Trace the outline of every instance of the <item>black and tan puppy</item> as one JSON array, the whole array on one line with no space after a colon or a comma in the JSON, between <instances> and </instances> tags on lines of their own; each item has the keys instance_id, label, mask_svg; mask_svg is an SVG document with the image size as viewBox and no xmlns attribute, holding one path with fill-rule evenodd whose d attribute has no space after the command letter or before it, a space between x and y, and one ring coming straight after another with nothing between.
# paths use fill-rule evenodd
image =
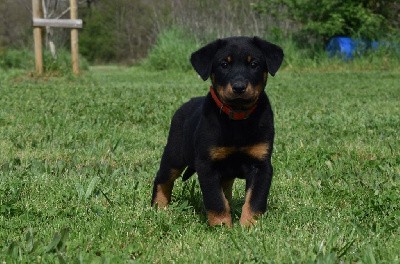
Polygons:
<instances>
[{"instance_id":1,"label":"black and tan puppy","mask_svg":"<svg viewBox=\"0 0 400 264\"><path fill-rule=\"evenodd\" d=\"M154 181L152 205L156 204L160 207L166 207L170 201L174 182L184 170L183 179L184 181L196 172L199 180L209 224L213 226L223 224L231 226L232 222L229 202L232 196L232 188L235 178L244 178L246 182L246 194L240 221L241 225L252 225L255 221L255 217L265 212L273 171L271 163L274 135L273 113L265 91L268 73L274 76L283 61L283 52L280 47L256 37L233 37L217 40L203 47L191 55L191 64L204 81L211 77L212 85L209 92L205 97L193 98L178 109L172 120L167 144L164 150L159 170Z\"/></svg>"}]
</instances>

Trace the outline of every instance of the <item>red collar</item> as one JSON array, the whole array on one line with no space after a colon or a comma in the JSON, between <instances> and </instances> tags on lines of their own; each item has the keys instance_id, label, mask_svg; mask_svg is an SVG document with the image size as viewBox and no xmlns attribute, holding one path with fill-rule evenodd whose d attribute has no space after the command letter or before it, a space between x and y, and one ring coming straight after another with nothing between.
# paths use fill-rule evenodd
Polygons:
<instances>
[{"instance_id":1,"label":"red collar","mask_svg":"<svg viewBox=\"0 0 400 264\"><path fill-rule=\"evenodd\" d=\"M232 109L228 106L223 104L217 96L212 86L210 88L210 92L213 99L216 104L220 110L221 111L228 115L229 118L233 120L243 120L248 118L254 111L257 106L257 104L254 105L251 109L244 111L236 111Z\"/></svg>"}]
</instances>

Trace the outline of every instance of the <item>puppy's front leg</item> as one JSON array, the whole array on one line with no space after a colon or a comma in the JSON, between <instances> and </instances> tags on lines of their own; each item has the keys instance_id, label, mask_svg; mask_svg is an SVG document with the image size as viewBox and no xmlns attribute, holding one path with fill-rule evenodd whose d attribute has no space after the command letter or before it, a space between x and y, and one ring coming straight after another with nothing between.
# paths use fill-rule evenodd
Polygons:
<instances>
[{"instance_id":1,"label":"puppy's front leg","mask_svg":"<svg viewBox=\"0 0 400 264\"><path fill-rule=\"evenodd\" d=\"M246 176L246 191L245 202L242 208L242 212L240 220L241 225L246 226L250 226L256 223L256 218L265 212L267 208L267 199L268 197L272 179L273 169L270 161L266 161L266 162L258 166L253 167L251 171Z\"/></svg>"},{"instance_id":2,"label":"puppy's front leg","mask_svg":"<svg viewBox=\"0 0 400 264\"><path fill-rule=\"evenodd\" d=\"M220 178L217 171L209 168L212 166L204 166L203 168L197 171L198 173L200 185L203 197L204 204L207 212L208 221L210 226L223 225L232 226L232 222L230 208L229 203L223 191L223 187L221 185Z\"/></svg>"}]
</instances>

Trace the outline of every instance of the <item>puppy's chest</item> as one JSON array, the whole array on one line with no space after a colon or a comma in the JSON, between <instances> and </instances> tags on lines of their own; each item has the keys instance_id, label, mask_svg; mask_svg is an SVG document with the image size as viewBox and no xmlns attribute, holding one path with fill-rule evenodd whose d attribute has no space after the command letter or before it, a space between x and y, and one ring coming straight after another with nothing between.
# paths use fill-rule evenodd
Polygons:
<instances>
[{"instance_id":1,"label":"puppy's chest","mask_svg":"<svg viewBox=\"0 0 400 264\"><path fill-rule=\"evenodd\" d=\"M218 145L210 146L209 151L209 156L211 160L216 161L220 161L244 157L250 158L261 161L266 159L270 151L270 146L268 142L261 142L257 143L240 146L230 145Z\"/></svg>"},{"instance_id":2,"label":"puppy's chest","mask_svg":"<svg viewBox=\"0 0 400 264\"><path fill-rule=\"evenodd\" d=\"M218 135L208 149L208 154L211 160L216 161L230 160L235 161L242 161L244 157L261 161L265 160L269 153L270 153L271 147L266 131L255 124L249 124L246 126L235 127L231 126L221 126Z\"/></svg>"}]
</instances>

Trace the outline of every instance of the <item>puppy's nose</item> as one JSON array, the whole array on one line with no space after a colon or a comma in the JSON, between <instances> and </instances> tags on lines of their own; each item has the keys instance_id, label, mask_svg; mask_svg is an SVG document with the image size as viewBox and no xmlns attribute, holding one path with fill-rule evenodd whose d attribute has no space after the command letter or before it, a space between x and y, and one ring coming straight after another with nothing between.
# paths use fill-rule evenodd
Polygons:
<instances>
[{"instance_id":1,"label":"puppy's nose","mask_svg":"<svg viewBox=\"0 0 400 264\"><path fill-rule=\"evenodd\" d=\"M243 82L235 82L232 86L233 91L237 94L241 94L245 92L246 88L246 84Z\"/></svg>"}]
</instances>

